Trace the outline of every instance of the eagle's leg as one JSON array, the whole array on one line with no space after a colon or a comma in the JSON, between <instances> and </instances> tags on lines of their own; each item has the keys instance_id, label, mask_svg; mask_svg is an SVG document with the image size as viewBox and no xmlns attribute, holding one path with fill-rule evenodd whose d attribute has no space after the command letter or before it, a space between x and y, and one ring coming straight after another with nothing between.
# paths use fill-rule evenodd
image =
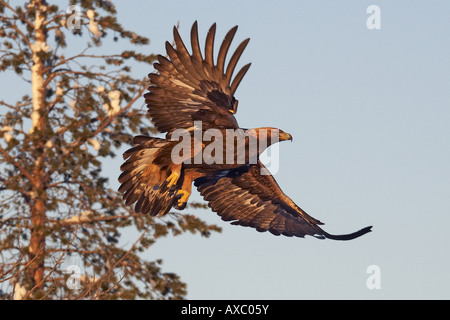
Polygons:
<instances>
[{"instance_id":1,"label":"eagle's leg","mask_svg":"<svg viewBox=\"0 0 450 320\"><path fill-rule=\"evenodd\" d=\"M181 174L180 171L181 166L173 168L172 167L171 173L166 179L168 189L169 188L170 188L174 185L176 185Z\"/></svg>"},{"instance_id":2,"label":"eagle's leg","mask_svg":"<svg viewBox=\"0 0 450 320\"><path fill-rule=\"evenodd\" d=\"M177 201L176 209L182 210L183 209L186 207L188 199L189 199L191 193L189 191L181 189L179 189L176 194L181 196Z\"/></svg>"},{"instance_id":3,"label":"eagle's leg","mask_svg":"<svg viewBox=\"0 0 450 320\"><path fill-rule=\"evenodd\" d=\"M178 198L177 202L176 209L181 210L185 208L187 204L187 202L191 194L192 182L192 177L189 173L185 172L183 183L180 189L177 190L176 195L180 197Z\"/></svg>"},{"instance_id":4,"label":"eagle's leg","mask_svg":"<svg viewBox=\"0 0 450 320\"><path fill-rule=\"evenodd\" d=\"M178 189L176 195L180 197L178 198L177 202L176 209L181 210L185 208L187 204L189 198L191 194L192 188L192 184L193 180L194 180L201 176L202 175L194 170L189 169L184 171L184 177L182 185L180 189Z\"/></svg>"}]
</instances>

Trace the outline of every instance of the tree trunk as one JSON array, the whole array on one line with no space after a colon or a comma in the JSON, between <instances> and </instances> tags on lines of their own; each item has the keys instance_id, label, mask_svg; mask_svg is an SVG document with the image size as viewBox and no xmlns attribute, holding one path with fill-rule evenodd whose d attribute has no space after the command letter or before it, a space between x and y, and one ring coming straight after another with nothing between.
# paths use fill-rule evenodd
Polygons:
<instances>
[{"instance_id":1,"label":"tree trunk","mask_svg":"<svg viewBox=\"0 0 450 320\"><path fill-rule=\"evenodd\" d=\"M47 47L46 40L45 23L44 25L45 18L41 15L40 10L41 6L40 1L36 1L35 4L36 8L36 12L34 25L35 29L35 41L32 45L33 59L33 65L31 69L32 97L33 110L31 115L32 125L30 132L31 133L37 130L42 130L43 126L42 111L44 107L45 101L44 74L44 63L39 55Z\"/></svg>"},{"instance_id":2,"label":"tree trunk","mask_svg":"<svg viewBox=\"0 0 450 320\"><path fill-rule=\"evenodd\" d=\"M30 260L34 259L29 268L29 273L32 280L33 287L37 285L40 285L43 279L44 275L45 247L45 225L46 221L45 206L45 202L39 198L31 200L31 236L29 246L29 258Z\"/></svg>"},{"instance_id":3,"label":"tree trunk","mask_svg":"<svg viewBox=\"0 0 450 320\"><path fill-rule=\"evenodd\" d=\"M45 245L46 207L45 202L46 197L45 192L45 185L43 180L45 175L44 158L42 151L42 143L39 138L39 132L44 130L45 89L44 84L44 63L40 55L41 51L45 51L47 46L46 42L45 21L45 17L40 13L43 8L41 1L37 0L34 2L36 10L34 25L35 29L35 41L32 46L33 56L33 65L31 68L32 97L33 109L31 116L32 124L30 131L30 135L36 135L32 138L34 147L35 163L32 174L33 181L31 181L32 189L29 203L31 215L31 223L30 227L31 235L28 249L29 257L29 261L33 260L29 266L28 270L32 283L32 287L41 286L44 277Z\"/></svg>"}]
</instances>

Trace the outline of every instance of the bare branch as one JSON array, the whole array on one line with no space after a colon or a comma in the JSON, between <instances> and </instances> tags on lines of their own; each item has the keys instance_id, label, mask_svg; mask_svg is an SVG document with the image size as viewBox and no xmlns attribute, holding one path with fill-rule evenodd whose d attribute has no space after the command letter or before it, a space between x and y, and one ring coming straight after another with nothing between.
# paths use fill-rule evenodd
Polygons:
<instances>
[{"instance_id":1,"label":"bare branch","mask_svg":"<svg viewBox=\"0 0 450 320\"><path fill-rule=\"evenodd\" d=\"M89 287L81 294L75 299L80 299L84 298L90 291L96 283L101 283L118 265L122 263L129 254L134 250L137 245L143 238L148 230L150 229L151 225L148 225L141 235L133 244L127 252L109 268L107 272L103 274L101 278L89 285ZM95 293L94 298L98 297L99 293L99 290L97 290L96 295Z\"/></svg>"},{"instance_id":2,"label":"bare branch","mask_svg":"<svg viewBox=\"0 0 450 320\"><path fill-rule=\"evenodd\" d=\"M9 162L15 166L30 182L31 183L35 183L34 179L33 178L29 172L22 167L19 163L9 156L7 152L0 146L0 153L2 153L7 162Z\"/></svg>"},{"instance_id":3,"label":"bare branch","mask_svg":"<svg viewBox=\"0 0 450 320\"><path fill-rule=\"evenodd\" d=\"M12 28L21 36L23 40L27 45L30 49L31 51L32 49L32 45L29 40L27 36L14 24L10 22L6 19L3 17L1 17L1 20L8 24L8 26ZM2 2L4 1L0 1L0 3Z\"/></svg>"},{"instance_id":4,"label":"bare branch","mask_svg":"<svg viewBox=\"0 0 450 320\"><path fill-rule=\"evenodd\" d=\"M20 17L19 13L9 5L10 4L2 0L0 2L0 4L4 6L10 10L19 17L21 21L23 21L29 25L30 27L34 28L34 27L33 23L24 17Z\"/></svg>"},{"instance_id":5,"label":"bare branch","mask_svg":"<svg viewBox=\"0 0 450 320\"><path fill-rule=\"evenodd\" d=\"M24 270L32 263L33 263L36 258L37 260L37 256L38 258L40 254L43 249L43 247L41 246L35 256L24 265L26 266L23 267L13 275L7 278L0 280L0 283L4 282L13 278L14 278ZM22 256L19 261L15 266L14 264L14 268L18 265L23 258ZM0 276L1 277L7 274L8 273L5 273Z\"/></svg>"},{"instance_id":6,"label":"bare branch","mask_svg":"<svg viewBox=\"0 0 450 320\"><path fill-rule=\"evenodd\" d=\"M78 232L78 228L76 229L75 230L74 235L72 239L68 244L63 252L57 261L55 261L55 263L53 267L48 273L41 281L41 282L36 284L31 290L29 290L24 298L25 299L26 299L30 296L33 291L39 287L44 283L45 283L50 276L55 270L57 266L58 266L63 262L62 260L66 253L69 248L72 244L76 238L77 232Z\"/></svg>"}]
</instances>

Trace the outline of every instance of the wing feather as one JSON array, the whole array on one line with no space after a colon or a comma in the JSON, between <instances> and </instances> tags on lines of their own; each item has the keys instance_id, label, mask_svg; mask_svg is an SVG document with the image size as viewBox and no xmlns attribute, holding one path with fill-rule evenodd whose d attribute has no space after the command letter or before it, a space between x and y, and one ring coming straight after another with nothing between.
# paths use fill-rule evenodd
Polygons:
<instances>
[{"instance_id":1,"label":"wing feather","mask_svg":"<svg viewBox=\"0 0 450 320\"><path fill-rule=\"evenodd\" d=\"M229 84L231 80L233 73L238 62L250 39L251 38L248 38L242 42L238 47L231 58L228 64L225 77L226 83Z\"/></svg>"},{"instance_id":2,"label":"wing feather","mask_svg":"<svg viewBox=\"0 0 450 320\"><path fill-rule=\"evenodd\" d=\"M318 226L324 224L309 215L284 194L272 176L267 171L260 161L257 165L247 166L226 173L220 172L215 176L205 176L196 180L195 184L203 197L208 202L208 206L224 220L229 221L234 225L249 226L261 232L268 231L275 235L279 235L303 237L307 235L323 239L328 238L338 240L349 240L360 236L370 231L371 226L353 233L344 235L333 235L326 232ZM261 171L265 172L262 176Z\"/></svg>"},{"instance_id":3,"label":"wing feather","mask_svg":"<svg viewBox=\"0 0 450 320\"><path fill-rule=\"evenodd\" d=\"M251 65L251 63L249 63L243 67L242 68L238 73L231 84L231 93L233 96L235 92L240 83Z\"/></svg>"},{"instance_id":4,"label":"wing feather","mask_svg":"<svg viewBox=\"0 0 450 320\"><path fill-rule=\"evenodd\" d=\"M192 59L194 60L201 61L203 60L200 47L198 33L198 26L197 21L195 21L191 29L191 39L192 55Z\"/></svg>"},{"instance_id":5,"label":"wing feather","mask_svg":"<svg viewBox=\"0 0 450 320\"><path fill-rule=\"evenodd\" d=\"M232 75L238 61L247 44L249 39L240 44L232 56L227 67L225 61L231 44L238 27L232 28L226 35L219 49L217 60L217 64L214 64L214 45L216 30L216 23L211 26L206 37L204 59L201 52L198 35L198 25L195 21L190 31L192 52L189 52L177 29L173 29L175 47L166 41L167 58L161 55L157 56L158 61L153 64L157 72L149 75L150 82L149 91L144 95L150 116L156 127L160 132L170 134L176 129L184 129L193 128L193 122L201 119L203 131L211 128L222 129L235 129L239 128L236 120L233 115L237 108L237 101L234 97L234 92L248 69L249 63L237 75L233 80Z\"/></svg>"},{"instance_id":6,"label":"wing feather","mask_svg":"<svg viewBox=\"0 0 450 320\"><path fill-rule=\"evenodd\" d=\"M223 41L219 50L217 62L217 67L219 72L223 74L225 62L226 56L228 52L230 46L236 32L238 28L238 26L236 26L229 30L229 31L226 35Z\"/></svg>"},{"instance_id":7,"label":"wing feather","mask_svg":"<svg viewBox=\"0 0 450 320\"><path fill-rule=\"evenodd\" d=\"M214 23L210 28L207 34L206 42L205 43L205 61L209 66L213 66L214 64L213 60L214 42L215 35L216 29L216 23Z\"/></svg>"}]
</instances>

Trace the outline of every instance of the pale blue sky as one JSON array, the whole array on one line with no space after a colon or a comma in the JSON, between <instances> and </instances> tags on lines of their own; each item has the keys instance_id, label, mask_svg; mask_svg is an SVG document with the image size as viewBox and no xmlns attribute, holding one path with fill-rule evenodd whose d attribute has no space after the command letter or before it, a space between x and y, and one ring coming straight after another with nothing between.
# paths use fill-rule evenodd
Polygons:
<instances>
[{"instance_id":1,"label":"pale blue sky","mask_svg":"<svg viewBox=\"0 0 450 320\"><path fill-rule=\"evenodd\" d=\"M198 20L200 36L203 40L210 25L217 21L217 43L232 26L239 25L234 45L250 36L251 40L241 59L240 64L253 63L236 94L240 101L237 119L242 127L274 126L293 134L294 142L280 145L281 165L275 177L286 194L311 215L326 223L324 229L331 233L347 233L372 224L374 232L349 242L279 237L226 223L208 209L194 212L202 218L223 227L223 233L214 235L209 239L189 235L161 240L147 253L150 258L164 258L164 269L177 272L188 285L189 299L450 299L450 258L447 231L450 224L450 16L450 1L223 1L130 1L118 5L120 20L132 30L138 30L151 39L149 52L164 53L164 41L173 39L172 28L179 20L181 36L186 39L193 21ZM370 30L366 28L367 6L377 4L381 10L381 30ZM381 290L369 290L366 285L368 265L379 265L381 272ZM202 200L196 191L191 198Z\"/></svg>"},{"instance_id":2,"label":"pale blue sky","mask_svg":"<svg viewBox=\"0 0 450 320\"><path fill-rule=\"evenodd\" d=\"M192 235L161 239L145 253L151 259L164 259L163 270L176 272L188 285L189 299L450 299L450 261L448 231L450 216L450 1L234 1L135 1L116 1L120 21L127 28L150 38L149 53L164 53L164 42L173 40L172 27L179 21L181 34L186 43L192 23L198 20L201 42L212 22L217 22L217 45L232 26L239 25L233 48L248 36L251 40L239 64L253 63L236 93L239 104L237 119L242 127L274 126L292 134L295 142L280 144L280 168L275 177L286 194L311 215L325 223L324 230L336 234L352 232L373 224L373 232L350 242L280 237L228 224L208 209L191 211L206 221L220 225L224 231L207 239ZM367 6L377 4L381 10L381 30L367 30ZM366 268L375 264L381 269L381 290L368 290ZM112 182L116 185L121 158L108 164ZM136 77L154 71L135 69ZM191 199L202 201L196 190ZM137 238L138 234L130 236L130 242Z\"/></svg>"}]
</instances>

